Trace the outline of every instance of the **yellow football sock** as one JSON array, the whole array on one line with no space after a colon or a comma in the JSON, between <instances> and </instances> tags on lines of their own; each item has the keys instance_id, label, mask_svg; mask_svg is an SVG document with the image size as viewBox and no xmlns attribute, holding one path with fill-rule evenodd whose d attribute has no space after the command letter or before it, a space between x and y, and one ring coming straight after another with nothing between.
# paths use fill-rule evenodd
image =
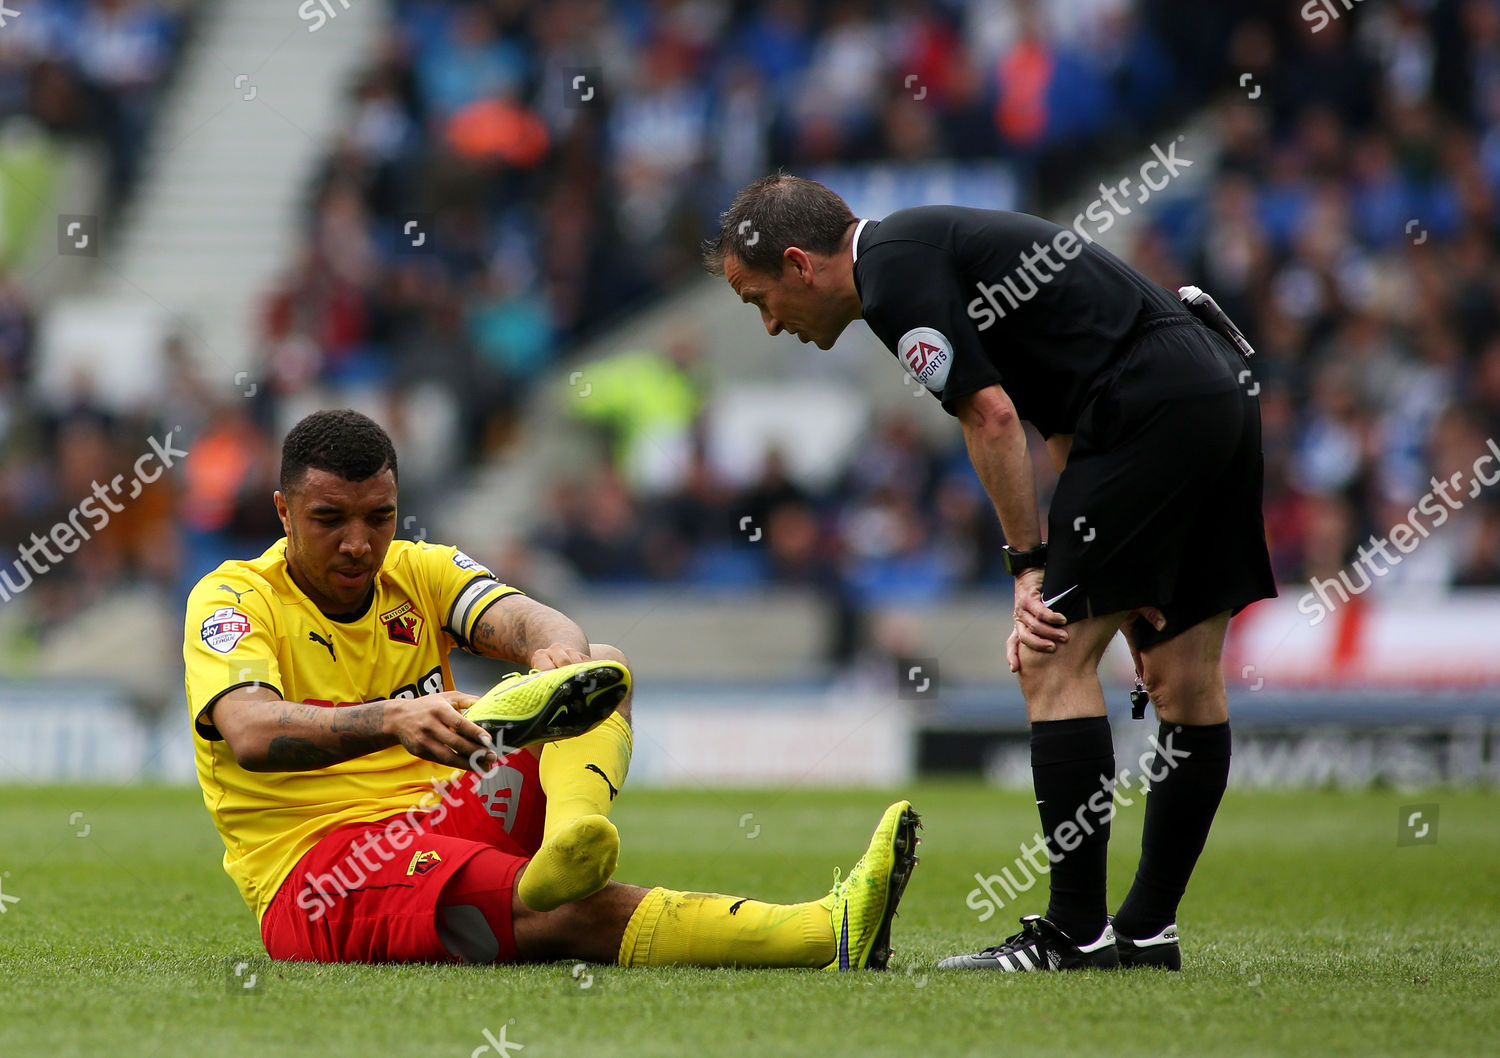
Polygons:
<instances>
[{"instance_id":1,"label":"yellow football sock","mask_svg":"<svg viewBox=\"0 0 1500 1058\"><path fill-rule=\"evenodd\" d=\"M544 826L544 842L574 820L586 815L608 815L613 801L626 777L631 759L632 735L628 722L615 712L607 720L583 735L546 745L541 752L538 769L540 783L547 799Z\"/></svg>"},{"instance_id":2,"label":"yellow football sock","mask_svg":"<svg viewBox=\"0 0 1500 1058\"><path fill-rule=\"evenodd\" d=\"M836 944L828 907L820 901L786 905L772 904L725 895L674 891L656 887L648 892L627 923L618 958L621 966L659 966L672 965L762 967L823 967L834 961Z\"/></svg>"},{"instance_id":3,"label":"yellow football sock","mask_svg":"<svg viewBox=\"0 0 1500 1058\"><path fill-rule=\"evenodd\" d=\"M526 866L517 883L517 892L528 907L536 911L549 911L565 903L586 898L602 889L613 875L618 859L619 841L617 829L605 816L594 814L580 817L547 839Z\"/></svg>"},{"instance_id":4,"label":"yellow football sock","mask_svg":"<svg viewBox=\"0 0 1500 1058\"><path fill-rule=\"evenodd\" d=\"M583 736L547 744L541 752L538 768L539 780L547 799L542 844L517 882L517 893L531 910L549 911L565 903L588 897L603 887L612 876L618 859L619 833L606 817L628 770L632 746L630 726L617 712Z\"/></svg>"}]
</instances>

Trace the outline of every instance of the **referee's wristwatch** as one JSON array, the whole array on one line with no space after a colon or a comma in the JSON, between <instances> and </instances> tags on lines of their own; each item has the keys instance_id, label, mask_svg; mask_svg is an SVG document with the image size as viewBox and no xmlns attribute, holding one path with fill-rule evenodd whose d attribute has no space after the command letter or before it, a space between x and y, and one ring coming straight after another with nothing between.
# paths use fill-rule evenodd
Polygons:
<instances>
[{"instance_id":1,"label":"referee's wristwatch","mask_svg":"<svg viewBox=\"0 0 1500 1058\"><path fill-rule=\"evenodd\" d=\"M1023 551L1017 550L1007 545L1002 546L1001 551L1003 564L1007 573L1013 577L1029 569L1044 568L1046 564L1047 544L1043 542L1034 548Z\"/></svg>"}]
</instances>

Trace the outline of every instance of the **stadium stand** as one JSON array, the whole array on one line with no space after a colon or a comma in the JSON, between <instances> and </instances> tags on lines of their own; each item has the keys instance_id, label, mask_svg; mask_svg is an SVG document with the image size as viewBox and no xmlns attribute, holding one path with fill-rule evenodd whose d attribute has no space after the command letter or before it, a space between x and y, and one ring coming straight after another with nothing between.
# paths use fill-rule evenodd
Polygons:
<instances>
[{"instance_id":1,"label":"stadium stand","mask_svg":"<svg viewBox=\"0 0 1500 1058\"><path fill-rule=\"evenodd\" d=\"M1206 168L1106 241L1168 286L1195 280L1214 292L1260 348L1267 460L1267 517L1277 575L1288 587L1339 575L1367 538L1400 520L1436 477L1470 464L1500 431L1500 331L1495 200L1500 188L1500 7L1486 0L1366 5L1316 24L1293 8L1120 0L732 4L574 0L543 4L396 0L364 23L343 110L311 149L317 160L275 280L242 294L257 307L244 370L204 347L191 303L166 306L183 323L150 332L148 398L122 409L108 392L37 404L39 308L27 277L0 273L0 535L10 545L78 500L150 431L179 425L195 459L110 527L110 543L40 579L0 625L14 664L24 670L97 601L144 584L160 615L202 569L275 536L265 506L278 432L311 405L349 402L380 412L410 460L407 532L459 538L517 582L607 613L631 590L685 612L742 596L808 633L791 669L805 676L858 675L871 659L912 649L894 606L959 608L1009 593L995 559L1001 537L949 423L900 386L898 369L857 335L811 371L829 395L842 377L881 378L848 408L832 404L816 445L775 424L786 392L769 384L788 361L699 271L698 246L737 185L773 167L846 179L852 197L885 206L946 189L1043 214L1067 209L1133 168L1150 145L1192 127ZM102 0L56 5L58 21L0 37L0 101L60 139L84 129L110 151L110 191L128 216L132 173L153 173L152 141L138 132L158 112L185 23L184 7ZM1374 595L1500 586L1500 504L1493 489L1454 513L1447 528L1381 581ZM578 398L608 370L663 399L656 408ZM284 17L295 42L355 33L356 12L345 9L315 30ZM81 101L133 77L129 108L88 109ZM128 62L79 27L116 24ZM691 652L661 649L661 662L692 672Z\"/></svg>"}]
</instances>

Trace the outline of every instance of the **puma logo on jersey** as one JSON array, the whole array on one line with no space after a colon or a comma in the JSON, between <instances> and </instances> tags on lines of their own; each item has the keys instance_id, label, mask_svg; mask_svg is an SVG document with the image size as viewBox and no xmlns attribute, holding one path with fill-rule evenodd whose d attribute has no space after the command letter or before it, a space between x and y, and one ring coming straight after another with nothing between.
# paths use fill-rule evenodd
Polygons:
<instances>
[{"instance_id":1,"label":"puma logo on jersey","mask_svg":"<svg viewBox=\"0 0 1500 1058\"><path fill-rule=\"evenodd\" d=\"M226 584L219 584L218 588L235 595L237 604L241 600L244 594L248 594L255 591L255 589L247 589L242 592L234 589Z\"/></svg>"},{"instance_id":2,"label":"puma logo on jersey","mask_svg":"<svg viewBox=\"0 0 1500 1058\"><path fill-rule=\"evenodd\" d=\"M315 632L311 631L308 634L310 641L314 641L323 645L328 650L331 660L337 661L332 643Z\"/></svg>"}]
</instances>

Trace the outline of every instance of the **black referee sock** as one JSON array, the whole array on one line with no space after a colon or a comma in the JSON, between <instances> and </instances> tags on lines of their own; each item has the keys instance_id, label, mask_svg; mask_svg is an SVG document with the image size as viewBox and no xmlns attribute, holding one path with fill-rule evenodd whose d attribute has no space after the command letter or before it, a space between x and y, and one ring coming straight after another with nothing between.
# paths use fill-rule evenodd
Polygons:
<instances>
[{"instance_id":1,"label":"black referee sock","mask_svg":"<svg viewBox=\"0 0 1500 1058\"><path fill-rule=\"evenodd\" d=\"M1078 944L1087 944L1098 938L1106 924L1107 846L1113 809L1114 756L1110 724L1105 716L1032 723L1030 740L1034 787L1050 864L1050 903L1045 916Z\"/></svg>"},{"instance_id":2,"label":"black referee sock","mask_svg":"<svg viewBox=\"0 0 1500 1058\"><path fill-rule=\"evenodd\" d=\"M1150 938L1175 921L1178 906L1205 842L1227 784L1232 749L1229 722L1211 725L1185 725L1161 724L1157 738L1158 750L1151 769L1139 866L1131 888L1113 923L1118 935L1134 939Z\"/></svg>"}]
</instances>

